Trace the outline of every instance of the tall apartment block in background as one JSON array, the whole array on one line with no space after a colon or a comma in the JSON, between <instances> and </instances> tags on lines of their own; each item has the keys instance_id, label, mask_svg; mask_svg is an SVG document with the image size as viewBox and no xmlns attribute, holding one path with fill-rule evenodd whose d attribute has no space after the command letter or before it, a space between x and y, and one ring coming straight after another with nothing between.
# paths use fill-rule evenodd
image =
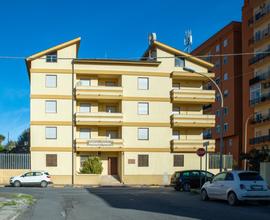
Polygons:
<instances>
[{"instance_id":1,"label":"tall apartment block in background","mask_svg":"<svg viewBox=\"0 0 270 220\"><path fill-rule=\"evenodd\" d=\"M202 72L209 77L215 78L214 73L209 71L213 65L203 60L196 58L153 39L141 60L79 59L78 52L81 38L78 38L33 55L26 60L30 79L31 95L31 168L35 170L48 170L52 176L55 183L71 183L72 175L76 184L97 184L109 177L115 177L122 182L129 184L168 184L171 176L176 170L193 169L198 169L200 165L200 160L196 153L197 149L203 147L203 130L215 126L215 115L203 113L203 105L215 102L215 91L202 88L207 78L189 71ZM103 170L101 175L84 175L79 173L84 161L90 156L97 156L101 158ZM219 164L215 155L209 155L209 167L212 172L218 172ZM211 139L208 149L210 153L215 152L215 141ZM228 38L228 46L232 39Z\"/></svg>"},{"instance_id":2,"label":"tall apartment block in background","mask_svg":"<svg viewBox=\"0 0 270 220\"><path fill-rule=\"evenodd\" d=\"M254 148L256 149L269 148L270 136L270 60L270 0L245 0L244 6L242 10L243 24L242 28L243 30L243 53L256 52L262 52L254 55L247 55L245 60L243 63L243 110L244 108L243 117L243 125L248 125L246 130L247 136L244 135L243 139L247 144L247 152Z\"/></svg>"},{"instance_id":3,"label":"tall apartment block in background","mask_svg":"<svg viewBox=\"0 0 270 220\"><path fill-rule=\"evenodd\" d=\"M231 56L228 54L237 54L241 53L241 22L232 22L212 36L193 51L192 54L196 56L202 56L203 59L214 64L212 71L215 72L215 81L221 89L224 97L224 123L223 127L224 137L224 153L233 155L235 165L240 165L239 157L241 152L242 140L242 85L242 61L241 56ZM216 90L216 101L215 103L203 106L206 114L216 114L216 127L207 129L204 132L205 138L216 139L216 152L220 151L219 145L220 131L220 109L221 103L220 94ZM208 89L217 89L210 81L204 86ZM227 54L229 55L222 55Z\"/></svg>"}]
</instances>

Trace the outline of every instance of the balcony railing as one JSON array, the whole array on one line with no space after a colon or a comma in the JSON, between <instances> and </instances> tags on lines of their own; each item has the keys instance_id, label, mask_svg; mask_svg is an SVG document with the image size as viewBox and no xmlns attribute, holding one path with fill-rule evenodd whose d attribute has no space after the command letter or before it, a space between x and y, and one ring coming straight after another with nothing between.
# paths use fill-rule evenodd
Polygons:
<instances>
[{"instance_id":1,"label":"balcony railing","mask_svg":"<svg viewBox=\"0 0 270 220\"><path fill-rule=\"evenodd\" d=\"M264 59L270 55L270 48L268 49L263 51L259 53L249 60L249 65L252 65L259 62L260 61Z\"/></svg>"},{"instance_id":2,"label":"balcony railing","mask_svg":"<svg viewBox=\"0 0 270 220\"><path fill-rule=\"evenodd\" d=\"M205 128L214 127L215 125L215 115L196 114L174 114L172 115L171 116L171 120L172 126L177 127L200 127Z\"/></svg>"},{"instance_id":3,"label":"balcony railing","mask_svg":"<svg viewBox=\"0 0 270 220\"><path fill-rule=\"evenodd\" d=\"M118 113L102 112L80 112L76 113L76 124L79 125L109 125L113 126L116 125L121 125L122 121L123 121L123 117L122 113Z\"/></svg>"},{"instance_id":4,"label":"balcony railing","mask_svg":"<svg viewBox=\"0 0 270 220\"><path fill-rule=\"evenodd\" d=\"M264 80L269 79L270 79L270 70L267 71L249 80L249 85L252 85Z\"/></svg>"},{"instance_id":5,"label":"balcony railing","mask_svg":"<svg viewBox=\"0 0 270 220\"><path fill-rule=\"evenodd\" d=\"M121 100L123 95L123 88L119 86L77 86L76 89L76 98L79 99L108 99Z\"/></svg>"},{"instance_id":6,"label":"balcony railing","mask_svg":"<svg viewBox=\"0 0 270 220\"><path fill-rule=\"evenodd\" d=\"M248 21L248 25L256 24L257 22L261 20L267 15L270 13L270 4L267 5L258 12L257 11L256 15L251 17Z\"/></svg>"},{"instance_id":7,"label":"balcony railing","mask_svg":"<svg viewBox=\"0 0 270 220\"><path fill-rule=\"evenodd\" d=\"M194 103L201 104L205 104L214 103L215 101L215 90L211 90L193 89L187 89L181 88L179 89L173 89L171 92L171 98L173 102L180 103L191 103L196 104Z\"/></svg>"},{"instance_id":8,"label":"balcony railing","mask_svg":"<svg viewBox=\"0 0 270 220\"><path fill-rule=\"evenodd\" d=\"M195 151L199 148L202 148L205 141L205 140L195 140L197 139L189 140L183 140L179 139L181 140L173 140L171 141L171 145L172 151L177 152L197 152ZM208 152L214 152L215 150L215 140L211 140L213 139L209 140L206 141L209 141Z\"/></svg>"},{"instance_id":9,"label":"balcony railing","mask_svg":"<svg viewBox=\"0 0 270 220\"><path fill-rule=\"evenodd\" d=\"M266 114L258 114L255 116L254 117L251 122L252 124L256 124L263 123L267 121L270 121L270 113Z\"/></svg>"},{"instance_id":10,"label":"balcony railing","mask_svg":"<svg viewBox=\"0 0 270 220\"><path fill-rule=\"evenodd\" d=\"M254 145L264 143L270 141L270 135L263 135L265 136L261 136L250 139L250 145Z\"/></svg>"},{"instance_id":11,"label":"balcony railing","mask_svg":"<svg viewBox=\"0 0 270 220\"><path fill-rule=\"evenodd\" d=\"M262 95L257 98L253 99L250 100L250 105L252 106L266 101L270 100L270 92L269 92L265 94L260 94Z\"/></svg>"}]
</instances>

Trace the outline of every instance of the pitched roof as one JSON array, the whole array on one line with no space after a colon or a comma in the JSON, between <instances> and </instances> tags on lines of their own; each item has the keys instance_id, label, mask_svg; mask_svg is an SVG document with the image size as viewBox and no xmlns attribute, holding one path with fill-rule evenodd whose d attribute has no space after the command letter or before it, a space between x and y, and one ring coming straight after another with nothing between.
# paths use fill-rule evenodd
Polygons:
<instances>
[{"instance_id":1,"label":"pitched roof","mask_svg":"<svg viewBox=\"0 0 270 220\"><path fill-rule=\"evenodd\" d=\"M56 46L50 48L34 54L30 56L25 60L27 61L31 61L41 57L45 55L53 52L63 48L67 47L71 45L76 44L79 46L81 38L79 37L77 38L76 38L72 40L65 42Z\"/></svg>"},{"instance_id":2,"label":"pitched roof","mask_svg":"<svg viewBox=\"0 0 270 220\"><path fill-rule=\"evenodd\" d=\"M196 63L207 68L211 68L214 66L213 64L206 61L202 59L200 59L190 54L189 54L177 49L165 44L158 41L153 41L148 48L144 54L142 59L146 57L148 57L148 53L152 48L156 47L173 54L179 56L183 57L188 60L192 62Z\"/></svg>"}]
</instances>

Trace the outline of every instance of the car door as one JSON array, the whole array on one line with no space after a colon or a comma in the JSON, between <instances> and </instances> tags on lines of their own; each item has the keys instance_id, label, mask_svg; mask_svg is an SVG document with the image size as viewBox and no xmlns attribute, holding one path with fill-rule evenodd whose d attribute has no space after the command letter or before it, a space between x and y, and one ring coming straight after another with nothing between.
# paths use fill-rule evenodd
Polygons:
<instances>
[{"instance_id":1,"label":"car door","mask_svg":"<svg viewBox=\"0 0 270 220\"><path fill-rule=\"evenodd\" d=\"M34 172L33 184L38 185L41 183L43 174L40 172Z\"/></svg>"},{"instance_id":2,"label":"car door","mask_svg":"<svg viewBox=\"0 0 270 220\"><path fill-rule=\"evenodd\" d=\"M200 172L198 171L191 171L190 174L190 184L191 188L199 188L200 184Z\"/></svg>"},{"instance_id":3,"label":"car door","mask_svg":"<svg viewBox=\"0 0 270 220\"><path fill-rule=\"evenodd\" d=\"M21 181L22 185L32 185L34 182L34 174L33 172L29 172L27 173L26 173L22 176Z\"/></svg>"},{"instance_id":4,"label":"car door","mask_svg":"<svg viewBox=\"0 0 270 220\"><path fill-rule=\"evenodd\" d=\"M224 183L225 178L226 176L226 172L221 172L223 173L220 173L215 176L214 177L210 184L207 187L207 192L209 196L209 197L214 198L221 199L222 197L222 190L221 188Z\"/></svg>"}]
</instances>

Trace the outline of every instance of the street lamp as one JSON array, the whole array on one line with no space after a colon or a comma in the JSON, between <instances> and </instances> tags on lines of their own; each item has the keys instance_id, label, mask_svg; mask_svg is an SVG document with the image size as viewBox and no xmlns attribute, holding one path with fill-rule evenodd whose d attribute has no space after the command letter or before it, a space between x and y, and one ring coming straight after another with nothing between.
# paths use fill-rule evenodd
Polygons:
<instances>
[{"instance_id":1,"label":"street lamp","mask_svg":"<svg viewBox=\"0 0 270 220\"><path fill-rule=\"evenodd\" d=\"M245 140L244 145L244 149L245 151L244 152L246 156L247 150L247 131L248 123L251 118L253 115L254 114L252 114L248 116L245 122L245 133L244 142ZM247 159L245 158L244 163L244 167L246 171L247 169Z\"/></svg>"},{"instance_id":2,"label":"street lamp","mask_svg":"<svg viewBox=\"0 0 270 220\"><path fill-rule=\"evenodd\" d=\"M187 68L184 68L184 70L186 70L190 72L195 73L207 78L208 79L214 84L218 91L220 95L221 101L220 118L220 167L220 172L222 172L223 162L223 143L223 128L224 120L223 116L224 108L224 101L223 94L220 88L216 82L210 77L206 75L205 74L200 72L196 72L195 70Z\"/></svg>"}]
</instances>

